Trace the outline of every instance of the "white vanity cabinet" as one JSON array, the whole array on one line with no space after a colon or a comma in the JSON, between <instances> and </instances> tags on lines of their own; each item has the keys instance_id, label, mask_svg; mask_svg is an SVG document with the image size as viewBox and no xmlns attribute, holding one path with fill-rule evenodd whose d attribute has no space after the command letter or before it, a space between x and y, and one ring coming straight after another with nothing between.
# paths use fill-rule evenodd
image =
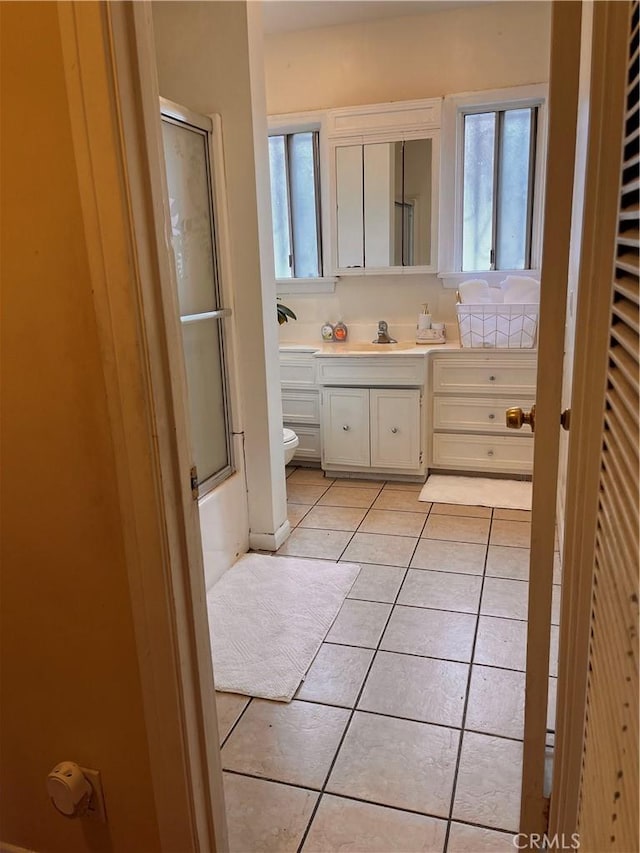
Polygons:
<instances>
[{"instance_id":1,"label":"white vanity cabinet","mask_svg":"<svg viewBox=\"0 0 640 853\"><path fill-rule=\"evenodd\" d=\"M280 359L284 423L298 433L300 444L295 458L299 461L320 462L325 471L336 474L365 475L423 480L427 470L516 475L531 475L533 459L533 436L528 427L515 432L506 428L505 409L516 405L528 410L535 401L536 353L529 350L487 351L457 349L371 354L332 354L313 347L291 347L281 350Z\"/></svg>"},{"instance_id":2,"label":"white vanity cabinet","mask_svg":"<svg viewBox=\"0 0 640 853\"><path fill-rule=\"evenodd\" d=\"M379 468L391 468L401 470L413 470L421 468L421 411L422 397L420 389L370 389L369 396L371 450L371 466Z\"/></svg>"},{"instance_id":3,"label":"white vanity cabinet","mask_svg":"<svg viewBox=\"0 0 640 853\"><path fill-rule=\"evenodd\" d=\"M507 429L505 421L505 410L515 405L529 410L535 399L536 375L536 353L519 351L485 353L469 352L433 354L431 363L432 427L430 469L513 474L531 474L533 459L533 436L528 427L518 432Z\"/></svg>"},{"instance_id":4,"label":"white vanity cabinet","mask_svg":"<svg viewBox=\"0 0 640 853\"><path fill-rule=\"evenodd\" d=\"M423 439L424 435L422 386L425 380L425 358L379 356L355 358L343 357L337 358L317 356L317 373L320 389L322 466L326 471L416 476L424 474Z\"/></svg>"},{"instance_id":5,"label":"white vanity cabinet","mask_svg":"<svg viewBox=\"0 0 640 853\"><path fill-rule=\"evenodd\" d=\"M384 389L328 388L322 391L322 452L323 466L328 468L351 467L414 471L420 468L421 457L420 440L421 393L419 389Z\"/></svg>"},{"instance_id":6,"label":"white vanity cabinet","mask_svg":"<svg viewBox=\"0 0 640 853\"><path fill-rule=\"evenodd\" d=\"M321 459L320 436L320 410L319 393L316 381L316 367L314 357L315 347L299 347L295 349L280 350L280 366L283 420L284 426L293 430L299 438L299 444L294 457L295 461L317 462Z\"/></svg>"},{"instance_id":7,"label":"white vanity cabinet","mask_svg":"<svg viewBox=\"0 0 640 853\"><path fill-rule=\"evenodd\" d=\"M321 425L323 466L356 466L362 468L370 468L369 390L357 388L326 388L321 393L322 406Z\"/></svg>"}]
</instances>

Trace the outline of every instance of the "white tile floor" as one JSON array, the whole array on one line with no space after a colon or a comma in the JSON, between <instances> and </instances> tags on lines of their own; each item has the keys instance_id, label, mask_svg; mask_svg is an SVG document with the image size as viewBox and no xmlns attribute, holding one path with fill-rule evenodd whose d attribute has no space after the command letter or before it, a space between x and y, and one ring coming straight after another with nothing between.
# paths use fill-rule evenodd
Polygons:
<instances>
[{"instance_id":1,"label":"white tile floor","mask_svg":"<svg viewBox=\"0 0 640 853\"><path fill-rule=\"evenodd\" d=\"M288 472L289 518L294 530L279 554L359 562L363 568L293 702L284 704L229 694L217 694L231 853L358 851L362 853L495 851L512 850L511 833L517 829L522 751L528 557L530 513L418 502L419 485L325 479L319 470L300 468ZM555 677L550 680L548 729L554 729ZM554 590L554 624L559 610L559 584ZM557 631L554 627L552 656L557 654ZM558 675L554 656L550 672ZM554 580L560 582L559 559Z\"/></svg>"}]
</instances>

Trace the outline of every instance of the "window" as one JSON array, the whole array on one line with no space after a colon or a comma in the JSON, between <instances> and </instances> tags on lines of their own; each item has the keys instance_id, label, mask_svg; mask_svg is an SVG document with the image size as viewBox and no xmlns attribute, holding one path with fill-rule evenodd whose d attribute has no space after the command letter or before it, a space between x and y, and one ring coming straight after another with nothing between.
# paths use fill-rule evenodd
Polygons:
<instances>
[{"instance_id":1,"label":"window","mask_svg":"<svg viewBox=\"0 0 640 853\"><path fill-rule=\"evenodd\" d=\"M523 270L530 268L537 122L537 106L525 108L468 113L463 113L463 169L462 192L462 271Z\"/></svg>"},{"instance_id":2,"label":"window","mask_svg":"<svg viewBox=\"0 0 640 853\"><path fill-rule=\"evenodd\" d=\"M320 201L319 148L319 131L304 131L269 136L269 152L275 269L276 279L299 278L318 278L323 276Z\"/></svg>"},{"instance_id":3,"label":"window","mask_svg":"<svg viewBox=\"0 0 640 853\"><path fill-rule=\"evenodd\" d=\"M508 271L521 271L538 277L541 264L546 152L546 84L534 84L520 87L448 96L443 103L441 196L438 273L445 287L454 288L471 274L478 273L490 283L499 283Z\"/></svg>"}]
</instances>

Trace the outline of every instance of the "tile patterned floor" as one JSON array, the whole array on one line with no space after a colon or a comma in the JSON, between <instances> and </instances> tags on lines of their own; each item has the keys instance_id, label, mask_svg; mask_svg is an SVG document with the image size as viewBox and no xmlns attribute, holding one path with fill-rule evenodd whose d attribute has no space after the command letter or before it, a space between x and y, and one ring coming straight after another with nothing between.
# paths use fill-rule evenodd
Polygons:
<instances>
[{"instance_id":1,"label":"tile patterned floor","mask_svg":"<svg viewBox=\"0 0 640 853\"><path fill-rule=\"evenodd\" d=\"M294 700L288 705L228 694L217 694L231 853L359 851L363 853L453 853L512 850L511 834L517 828L522 751L530 512L418 502L420 485L325 479L318 469L288 469L289 517L293 532L278 554L359 562L363 568ZM553 627L548 736L553 738L558 628ZM560 569L558 559L554 579L554 624L558 622Z\"/></svg>"}]
</instances>

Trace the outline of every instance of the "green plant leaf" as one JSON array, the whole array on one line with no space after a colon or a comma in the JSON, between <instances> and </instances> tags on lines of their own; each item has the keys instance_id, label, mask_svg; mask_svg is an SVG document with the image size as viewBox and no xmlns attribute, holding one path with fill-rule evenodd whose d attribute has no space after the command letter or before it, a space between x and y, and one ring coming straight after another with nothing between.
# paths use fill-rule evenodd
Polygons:
<instances>
[{"instance_id":1,"label":"green plant leaf","mask_svg":"<svg viewBox=\"0 0 640 853\"><path fill-rule=\"evenodd\" d=\"M296 314L289 308L285 305L278 303L277 306L277 315L278 323L281 325L288 322L289 318L297 320Z\"/></svg>"}]
</instances>

